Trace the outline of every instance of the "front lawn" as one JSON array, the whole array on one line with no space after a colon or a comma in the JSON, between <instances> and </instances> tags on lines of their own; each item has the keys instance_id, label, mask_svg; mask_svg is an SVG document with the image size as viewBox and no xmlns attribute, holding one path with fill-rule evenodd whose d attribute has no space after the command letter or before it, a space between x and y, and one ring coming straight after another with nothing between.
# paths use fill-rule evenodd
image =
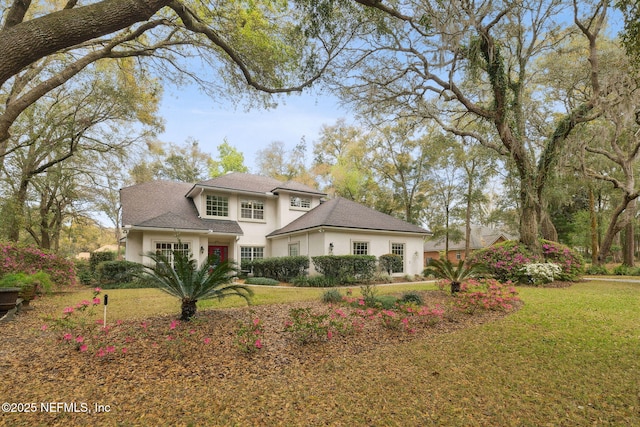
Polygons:
<instances>
[{"instance_id":1,"label":"front lawn","mask_svg":"<svg viewBox=\"0 0 640 427\"><path fill-rule=\"evenodd\" d=\"M151 425L439 425L443 426L640 425L640 283L590 281L559 288L518 288L524 304L518 311L505 315L485 314L449 316L435 326L424 327L414 334L371 327L359 334L340 336L330 341L300 345L283 332L289 307L320 308L321 289L254 287L256 307L247 308L235 300L203 302L193 324L180 324L172 329L170 323L179 313L179 304L170 297L150 289L109 290L108 323L116 319L144 325L145 339L123 353L97 357L51 341L52 330L41 331L42 317L91 296L91 292L53 296L33 302L34 310L23 314L13 323L0 325L4 341L0 350L0 393L4 402L15 403L15 409L38 408L34 413L3 413L0 425ZM263 347L252 355L243 355L233 344L237 319L258 319L264 323ZM418 289L444 304L449 297L428 284L378 287L380 295ZM43 413L41 403L49 406L63 411ZM102 318L101 305L95 316Z\"/></svg>"}]
</instances>

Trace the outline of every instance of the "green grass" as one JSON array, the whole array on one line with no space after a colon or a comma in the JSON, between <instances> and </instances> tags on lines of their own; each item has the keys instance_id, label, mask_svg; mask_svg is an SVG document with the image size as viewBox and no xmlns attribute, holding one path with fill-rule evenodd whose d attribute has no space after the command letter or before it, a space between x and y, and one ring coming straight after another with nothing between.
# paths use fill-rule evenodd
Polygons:
<instances>
[{"instance_id":1,"label":"green grass","mask_svg":"<svg viewBox=\"0 0 640 427\"><path fill-rule=\"evenodd\" d=\"M568 288L518 288L524 305L518 312L495 321L444 334L438 334L388 347L382 347L350 357L339 357L317 364L300 365L272 376L239 378L232 383L233 392L224 392L208 379L195 378L187 386L192 392L182 408L184 425L250 425L256 422L267 425L383 425L482 426L640 426L640 284L598 280L578 283ZM109 290L111 313L117 318L137 318L159 314L179 314L179 306L176 300L155 289ZM256 292L254 304L270 304L319 299L325 289L251 287ZM378 287L379 295L434 288L433 284L416 284ZM212 301L201 302L200 309L242 306L241 299L221 302ZM78 301L76 294L51 297L59 308ZM159 383L158 390L171 388ZM351 287L356 295L359 288Z\"/></svg>"}]
</instances>

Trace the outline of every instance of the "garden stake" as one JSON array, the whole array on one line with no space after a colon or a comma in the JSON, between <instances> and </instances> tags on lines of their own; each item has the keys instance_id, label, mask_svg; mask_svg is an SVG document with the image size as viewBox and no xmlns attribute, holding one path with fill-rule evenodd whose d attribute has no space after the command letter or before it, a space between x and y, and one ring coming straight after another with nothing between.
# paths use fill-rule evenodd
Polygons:
<instances>
[{"instance_id":1,"label":"garden stake","mask_svg":"<svg viewBox=\"0 0 640 427\"><path fill-rule=\"evenodd\" d=\"M107 312L108 296L106 293L104 296L104 309L103 324L103 328L106 328L107 322L106 324Z\"/></svg>"}]
</instances>

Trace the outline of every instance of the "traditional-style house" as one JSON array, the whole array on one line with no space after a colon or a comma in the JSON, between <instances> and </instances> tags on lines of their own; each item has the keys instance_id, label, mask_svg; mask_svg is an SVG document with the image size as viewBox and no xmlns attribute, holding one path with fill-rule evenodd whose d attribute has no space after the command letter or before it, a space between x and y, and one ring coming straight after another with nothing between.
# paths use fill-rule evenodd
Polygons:
<instances>
[{"instance_id":1,"label":"traditional-style house","mask_svg":"<svg viewBox=\"0 0 640 427\"><path fill-rule=\"evenodd\" d=\"M379 256L384 254L395 253L403 258L403 270L398 275L414 275L423 273L423 240L429 233L422 228L343 198L325 200L326 194L297 182L282 182L272 178L252 174L232 173L194 184L175 182L157 181L121 188L122 218L123 230L126 237L126 260L144 263L144 252L161 250L170 256L175 249L189 252L202 263L210 253L225 259L229 258L240 262L256 258L302 255L306 256L360 254Z\"/></svg>"}]
</instances>

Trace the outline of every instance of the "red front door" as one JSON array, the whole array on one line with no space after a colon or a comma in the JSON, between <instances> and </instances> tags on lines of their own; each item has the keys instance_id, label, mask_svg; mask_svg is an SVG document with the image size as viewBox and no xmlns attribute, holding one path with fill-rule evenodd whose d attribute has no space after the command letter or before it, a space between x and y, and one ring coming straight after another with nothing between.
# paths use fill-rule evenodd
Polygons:
<instances>
[{"instance_id":1,"label":"red front door","mask_svg":"<svg viewBox=\"0 0 640 427\"><path fill-rule=\"evenodd\" d=\"M208 246L208 254L211 258L212 255L218 259L220 261L226 261L228 258L228 246Z\"/></svg>"}]
</instances>

